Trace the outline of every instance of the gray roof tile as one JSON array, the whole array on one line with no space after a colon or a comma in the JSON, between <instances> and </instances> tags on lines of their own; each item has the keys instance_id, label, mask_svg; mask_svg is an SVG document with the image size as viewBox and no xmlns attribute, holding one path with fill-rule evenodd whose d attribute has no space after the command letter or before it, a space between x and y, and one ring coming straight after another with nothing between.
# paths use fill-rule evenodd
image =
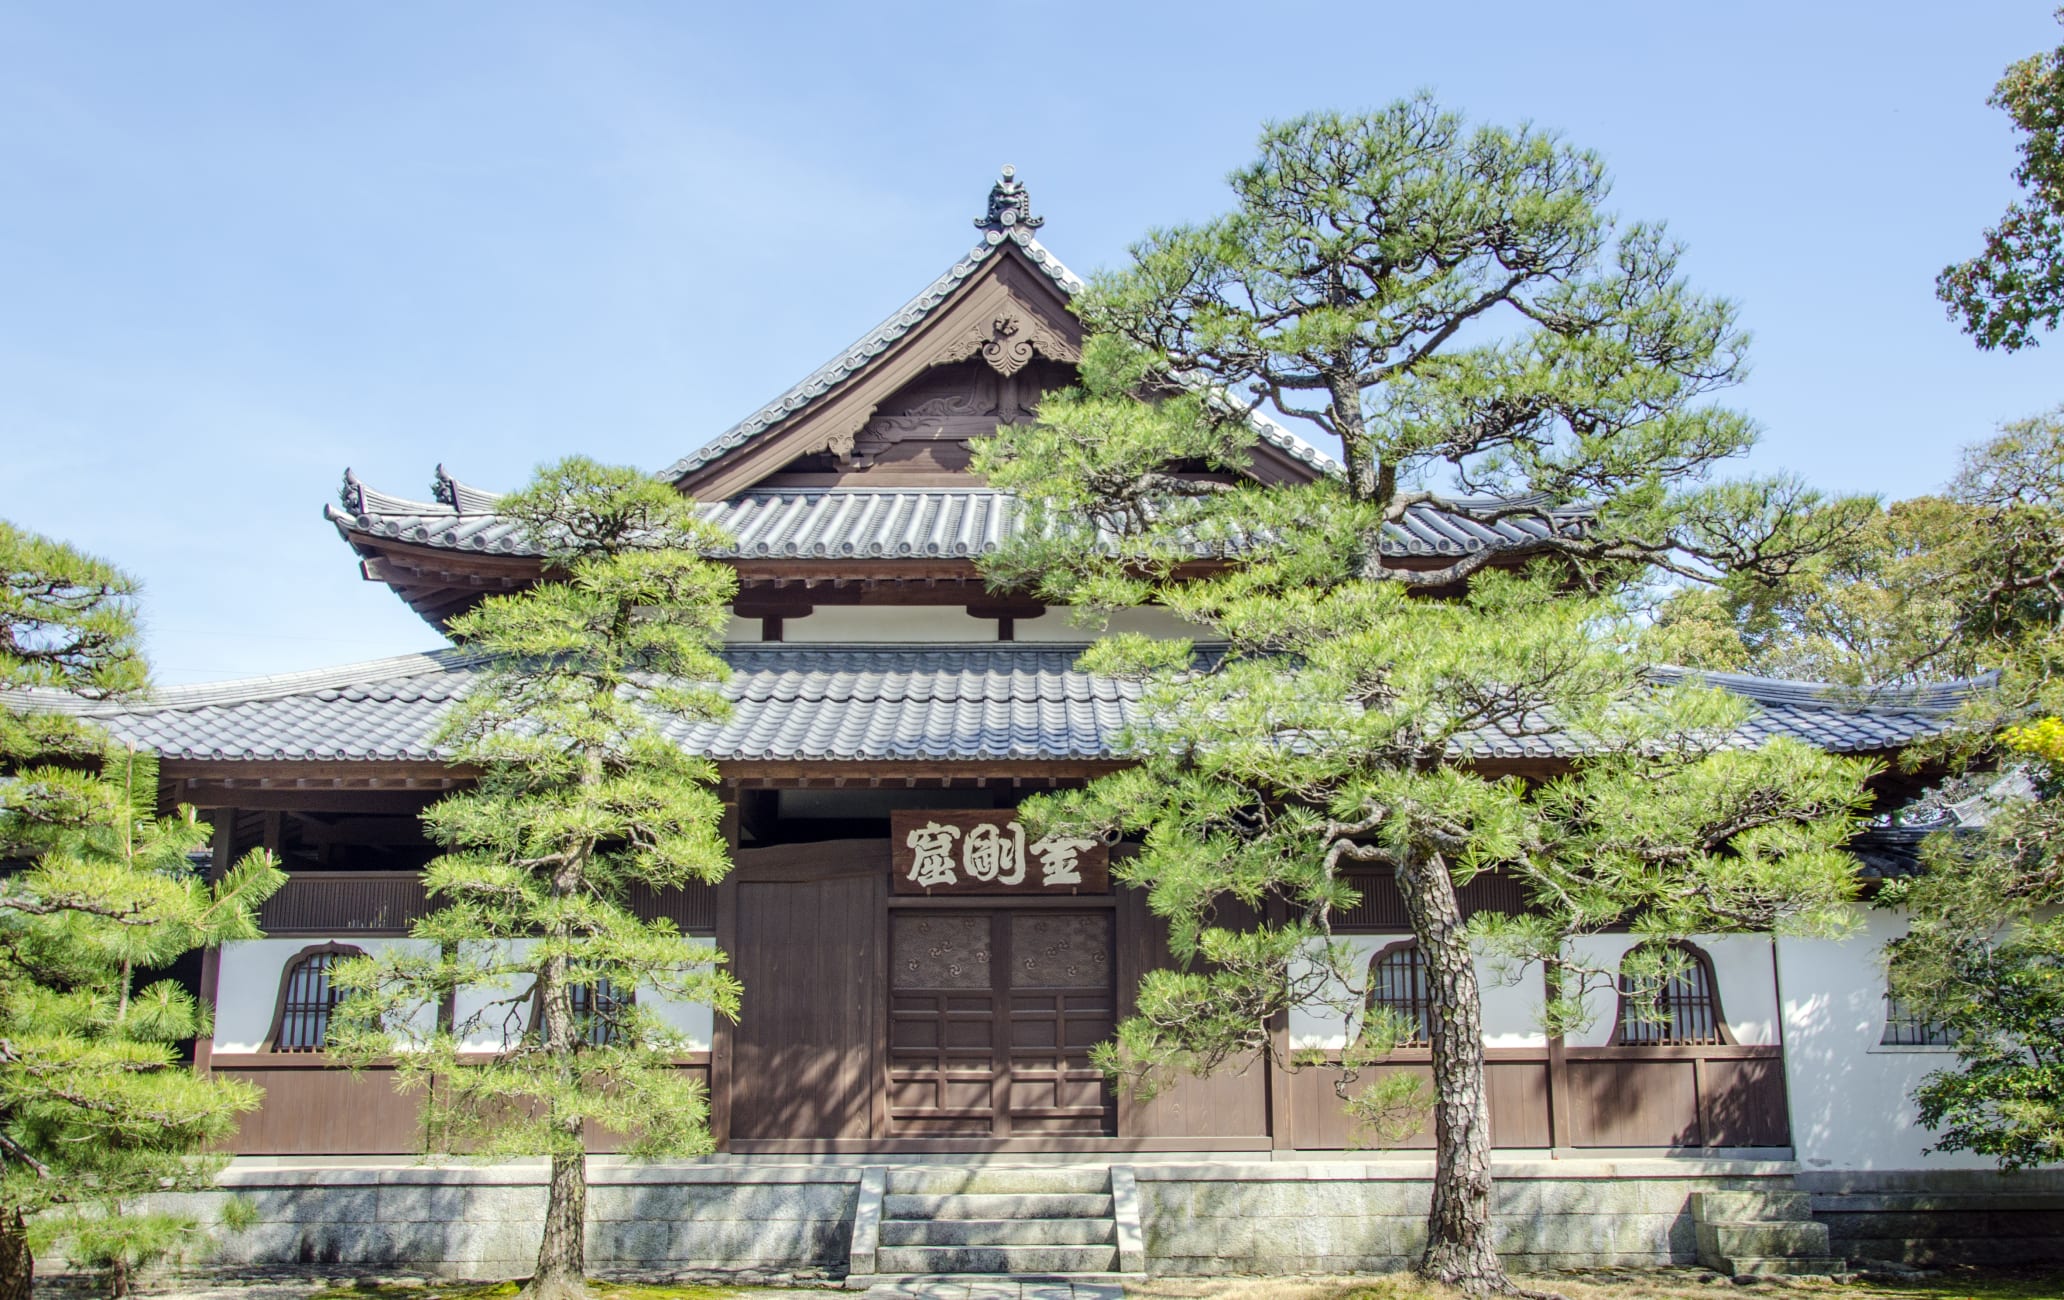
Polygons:
<instances>
[{"instance_id":1,"label":"gray roof tile","mask_svg":"<svg viewBox=\"0 0 2064 1300\"><path fill-rule=\"evenodd\" d=\"M1015 497L989 488L883 488L751 489L725 502L702 503L700 513L729 532L734 544L713 554L728 559L883 559L976 558L994 551L1016 527L1019 511ZM491 513L465 513L444 504L412 501L360 487L352 511L330 507L329 516L347 536L357 535L471 553L517 556L533 554L515 524ZM1549 525L1540 517L1511 517L1487 525L1438 504L1420 504L1386 530L1386 554L1399 557L1459 556L1483 548L1520 547L1548 535ZM1552 511L1550 518L1575 523L1583 511ZM1483 509L1488 503L1464 499L1459 505Z\"/></svg>"},{"instance_id":2,"label":"gray roof tile","mask_svg":"<svg viewBox=\"0 0 2064 1300\"><path fill-rule=\"evenodd\" d=\"M1079 647L987 643L944 647L776 645L730 646L732 716L721 724L668 721L665 732L683 746L722 760L1075 760L1119 757L1115 743L1140 696L1137 685L1075 671ZM11 703L94 716L117 736L171 758L225 760L394 760L435 758L430 742L447 710L477 679L480 657L449 650L313 672L162 690L147 702L85 702L44 692L10 692ZM1894 748L1940 731L1945 713L1969 694L1968 684L1923 688L1861 704L1831 688L1730 675L1693 675L1741 695L1756 705L1740 736L1748 744L1781 734L1842 753ZM1467 747L1485 758L1549 757L1570 750L1562 738L1478 736Z\"/></svg>"}]
</instances>

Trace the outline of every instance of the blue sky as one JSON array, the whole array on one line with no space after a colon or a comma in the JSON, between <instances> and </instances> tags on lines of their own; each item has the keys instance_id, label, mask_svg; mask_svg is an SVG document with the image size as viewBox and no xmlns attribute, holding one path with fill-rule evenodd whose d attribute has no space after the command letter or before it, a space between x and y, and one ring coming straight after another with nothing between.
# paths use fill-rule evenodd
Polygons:
<instances>
[{"instance_id":1,"label":"blue sky","mask_svg":"<svg viewBox=\"0 0 2064 1300\"><path fill-rule=\"evenodd\" d=\"M276 672L429 647L437 637L382 587L367 584L321 512L346 465L382 489L424 496L435 463L486 487L515 486L536 463L575 451L655 469L718 433L845 345L963 252L998 164L1016 163L1047 223L1041 237L1078 272L1113 265L1148 226L1213 215L1263 120L1317 108L1369 108L1423 87L1480 120L1547 124L1607 157L1624 217L1663 218L1689 246L1693 282L1738 301L1755 339L1752 377L1730 397L1766 431L1750 469L1791 469L1830 489L1912 496L1944 480L1961 445L2064 399L2064 337L2014 357L1978 353L1931 296L1935 271L1969 252L2012 195L2013 134L1984 98L2006 62L2064 39L2044 3L1886 4L1105 4L1014 5L29 5L0 3L0 516L105 554L145 580L151 654L167 683Z\"/></svg>"}]
</instances>

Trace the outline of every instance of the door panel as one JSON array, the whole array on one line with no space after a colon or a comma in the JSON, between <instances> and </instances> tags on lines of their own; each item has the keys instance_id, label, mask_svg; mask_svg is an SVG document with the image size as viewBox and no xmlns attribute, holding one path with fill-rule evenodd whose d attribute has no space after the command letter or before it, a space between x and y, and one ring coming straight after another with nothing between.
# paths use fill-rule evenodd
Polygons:
<instances>
[{"instance_id":1,"label":"door panel","mask_svg":"<svg viewBox=\"0 0 2064 1300\"><path fill-rule=\"evenodd\" d=\"M1104 1135L1113 1132L1115 1110L1101 1076L1090 1063L1089 1048L1111 1036L1115 1022L1111 916L1107 913L991 912L927 909L890 913L890 1041L887 1082L891 1133L908 1136Z\"/></svg>"},{"instance_id":2,"label":"door panel","mask_svg":"<svg viewBox=\"0 0 2064 1300\"><path fill-rule=\"evenodd\" d=\"M876 982L876 917L880 915L883 882L871 874L792 883L742 881L737 887L737 923L732 965L743 985L740 1019L734 1033L732 1134L748 1139L868 1138L874 1065L881 1036L879 1001L871 994Z\"/></svg>"},{"instance_id":3,"label":"door panel","mask_svg":"<svg viewBox=\"0 0 2064 1300\"><path fill-rule=\"evenodd\" d=\"M1010 1087L1008 1097L1010 1131L1016 1133L1095 1135L1114 1132L1115 1110L1100 1072L1091 1063L1088 1049L1110 1037L1115 1027L1112 961L1112 918L1110 913L1020 912L1009 916Z\"/></svg>"}]
</instances>

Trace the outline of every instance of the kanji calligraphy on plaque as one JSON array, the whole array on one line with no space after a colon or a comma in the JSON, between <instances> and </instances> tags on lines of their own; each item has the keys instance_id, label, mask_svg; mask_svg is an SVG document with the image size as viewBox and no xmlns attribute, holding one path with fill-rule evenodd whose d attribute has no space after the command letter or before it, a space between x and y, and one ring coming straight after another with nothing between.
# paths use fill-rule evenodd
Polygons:
<instances>
[{"instance_id":1,"label":"kanji calligraphy on plaque","mask_svg":"<svg viewBox=\"0 0 2064 1300\"><path fill-rule=\"evenodd\" d=\"M1107 893L1109 889L1108 850L1101 841L1059 834L1031 840L1011 810L978 811L897 810L891 813L892 892L907 894L954 893L999 893L1058 895Z\"/></svg>"}]
</instances>

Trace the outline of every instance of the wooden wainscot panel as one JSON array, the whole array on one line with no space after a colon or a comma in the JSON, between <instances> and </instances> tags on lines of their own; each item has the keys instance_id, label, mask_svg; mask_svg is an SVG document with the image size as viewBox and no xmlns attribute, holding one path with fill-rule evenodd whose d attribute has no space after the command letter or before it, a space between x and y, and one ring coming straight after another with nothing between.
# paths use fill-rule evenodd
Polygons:
<instances>
[{"instance_id":1,"label":"wooden wainscot panel","mask_svg":"<svg viewBox=\"0 0 2064 1300\"><path fill-rule=\"evenodd\" d=\"M1485 1071L1492 1144L1503 1149L1547 1148L1551 1145L1549 1127L1549 1068L1544 1049L1488 1049ZM1388 1143L1372 1132L1358 1134L1335 1085L1342 1075L1337 1066L1309 1066L1291 1072L1294 1146L1306 1150L1338 1150L1368 1147L1395 1149L1429 1149L1434 1145L1433 1118L1430 1109L1416 1131ZM1418 1075L1428 1085L1427 1099L1432 1098L1429 1053L1422 1049L1402 1049L1382 1063L1363 1068L1346 1092L1353 1097L1381 1077L1400 1072Z\"/></svg>"},{"instance_id":2,"label":"wooden wainscot panel","mask_svg":"<svg viewBox=\"0 0 2064 1300\"><path fill-rule=\"evenodd\" d=\"M266 1092L259 1108L243 1116L237 1133L223 1147L234 1155L361 1155L416 1154L425 1149L421 1094L397 1091L392 1069L376 1066L357 1072L323 1065L318 1059L306 1058L276 1065L215 1066L214 1074L258 1084Z\"/></svg>"},{"instance_id":3,"label":"wooden wainscot panel","mask_svg":"<svg viewBox=\"0 0 2064 1300\"><path fill-rule=\"evenodd\" d=\"M1695 1060L1607 1059L1571 1059L1568 1064L1574 1133L1572 1145L1580 1147L1695 1147L1703 1145L1699 1126Z\"/></svg>"},{"instance_id":4,"label":"wooden wainscot panel","mask_svg":"<svg viewBox=\"0 0 2064 1300\"><path fill-rule=\"evenodd\" d=\"M1791 1144L1782 1058L1774 1055L1765 1057L1705 1060L1700 1077L1702 1109L1707 1145L1735 1147L1773 1147Z\"/></svg>"},{"instance_id":5,"label":"wooden wainscot panel","mask_svg":"<svg viewBox=\"0 0 2064 1300\"><path fill-rule=\"evenodd\" d=\"M1100 841L1057 835L1029 842L1015 811L897 810L891 813L892 888L896 894L1001 894L1055 896L1109 893L1108 849Z\"/></svg>"}]
</instances>

